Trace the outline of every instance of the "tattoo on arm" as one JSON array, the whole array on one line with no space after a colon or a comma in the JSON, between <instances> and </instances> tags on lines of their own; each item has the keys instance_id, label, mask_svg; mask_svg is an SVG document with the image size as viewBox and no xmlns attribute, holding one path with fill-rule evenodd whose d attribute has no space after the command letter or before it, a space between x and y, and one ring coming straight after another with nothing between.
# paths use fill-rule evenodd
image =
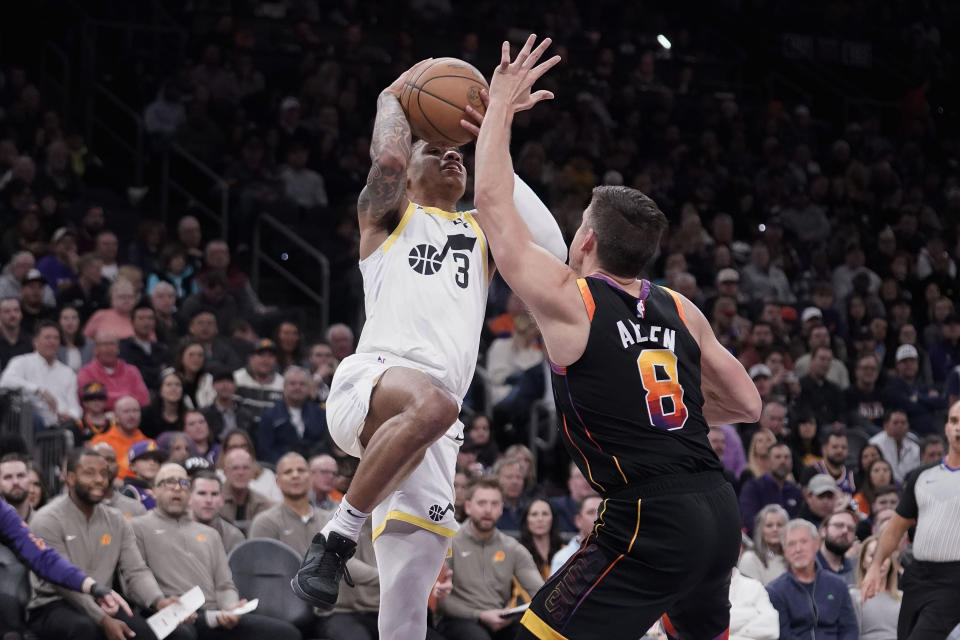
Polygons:
<instances>
[{"instance_id":1,"label":"tattoo on arm","mask_svg":"<svg viewBox=\"0 0 960 640\"><path fill-rule=\"evenodd\" d=\"M412 147L412 135L410 126L397 98L389 93L382 93L378 100L378 108L370 150L372 164L365 187L361 193L358 202L358 211L375 220L396 209L406 191L406 170Z\"/></svg>"}]
</instances>

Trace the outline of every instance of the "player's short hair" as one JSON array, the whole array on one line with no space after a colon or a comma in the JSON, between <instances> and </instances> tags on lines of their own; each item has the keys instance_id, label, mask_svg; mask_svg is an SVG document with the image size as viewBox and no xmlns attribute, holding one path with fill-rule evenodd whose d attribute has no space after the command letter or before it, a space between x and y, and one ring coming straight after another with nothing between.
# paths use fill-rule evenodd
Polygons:
<instances>
[{"instance_id":1,"label":"player's short hair","mask_svg":"<svg viewBox=\"0 0 960 640\"><path fill-rule=\"evenodd\" d=\"M65 464L66 472L75 472L81 458L89 456L104 459L99 452L93 449L85 447L77 447L70 451L65 458Z\"/></svg>"},{"instance_id":2,"label":"player's short hair","mask_svg":"<svg viewBox=\"0 0 960 640\"><path fill-rule=\"evenodd\" d=\"M921 457L926 453L927 449L933 446L940 445L946 447L944 438L938 434L930 434L925 437L921 443L920 448Z\"/></svg>"},{"instance_id":3,"label":"player's short hair","mask_svg":"<svg viewBox=\"0 0 960 640\"><path fill-rule=\"evenodd\" d=\"M800 518L795 518L787 523L781 534L781 544L784 549L785 547L786 538L789 531L799 528L805 529L814 540L819 541L819 532L816 526L810 521Z\"/></svg>"},{"instance_id":4,"label":"player's short hair","mask_svg":"<svg viewBox=\"0 0 960 640\"><path fill-rule=\"evenodd\" d=\"M23 462L26 466L30 460L26 456L20 453L14 452L10 452L12 453L7 453L0 457L0 464L8 463L13 462Z\"/></svg>"},{"instance_id":5,"label":"player's short hair","mask_svg":"<svg viewBox=\"0 0 960 640\"><path fill-rule=\"evenodd\" d=\"M579 514L582 512L587 501L594 498L598 498L603 499L600 495L596 493L589 493L580 499L577 503L577 509L576 513Z\"/></svg>"},{"instance_id":6,"label":"player's short hair","mask_svg":"<svg viewBox=\"0 0 960 640\"><path fill-rule=\"evenodd\" d=\"M881 496L891 494L896 494L899 498L900 494L900 488L895 484L890 484L883 485L876 487L873 491L873 500Z\"/></svg>"},{"instance_id":7,"label":"player's short hair","mask_svg":"<svg viewBox=\"0 0 960 640\"><path fill-rule=\"evenodd\" d=\"M490 489L495 490L502 495L502 490L498 480L494 477L488 476L484 476L472 482L467 489L466 500L471 500L478 489Z\"/></svg>"},{"instance_id":8,"label":"player's short hair","mask_svg":"<svg viewBox=\"0 0 960 640\"><path fill-rule=\"evenodd\" d=\"M653 200L638 190L623 186L599 186L594 189L590 205L592 226L597 238L597 257L602 266L618 277L638 277L657 250L661 236L668 225L666 217Z\"/></svg>"},{"instance_id":9,"label":"player's short hair","mask_svg":"<svg viewBox=\"0 0 960 640\"><path fill-rule=\"evenodd\" d=\"M221 490L223 482L217 474L217 473L211 470L203 470L191 475L193 484L191 488L196 488L196 480L207 480L216 481Z\"/></svg>"}]
</instances>

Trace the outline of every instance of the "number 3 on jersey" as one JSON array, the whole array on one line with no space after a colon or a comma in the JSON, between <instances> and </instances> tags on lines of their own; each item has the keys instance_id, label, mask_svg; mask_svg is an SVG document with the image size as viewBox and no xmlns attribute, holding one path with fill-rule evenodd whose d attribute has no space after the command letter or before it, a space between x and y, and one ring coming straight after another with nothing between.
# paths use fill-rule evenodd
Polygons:
<instances>
[{"instance_id":1,"label":"number 3 on jersey","mask_svg":"<svg viewBox=\"0 0 960 640\"><path fill-rule=\"evenodd\" d=\"M646 392L646 404L651 424L656 427L668 430L677 430L683 428L688 416L688 411L683 402L684 389L679 383L677 356L668 349L647 349L642 351L637 361L643 387Z\"/></svg>"}]
</instances>

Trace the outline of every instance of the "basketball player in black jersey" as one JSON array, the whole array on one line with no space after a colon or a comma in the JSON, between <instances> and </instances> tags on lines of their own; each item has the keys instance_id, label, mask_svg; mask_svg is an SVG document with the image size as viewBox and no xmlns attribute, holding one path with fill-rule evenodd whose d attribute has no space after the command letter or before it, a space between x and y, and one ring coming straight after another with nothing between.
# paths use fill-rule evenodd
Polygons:
<instances>
[{"instance_id":1,"label":"basketball player in black jersey","mask_svg":"<svg viewBox=\"0 0 960 640\"><path fill-rule=\"evenodd\" d=\"M699 640L728 637L730 576L741 544L737 498L707 440L708 424L757 421L761 406L759 395L741 364L718 343L702 313L684 297L636 277L655 252L667 220L650 198L626 187L597 187L571 245L569 268L536 246L510 199L513 181L508 137L513 115L553 95L543 90L530 94L533 83L560 59L556 56L537 66L550 41L546 39L535 49L532 35L512 63L508 43L504 43L501 65L494 71L476 153L476 202L479 220L505 281L529 305L540 327L553 368L553 385L565 446L590 483L604 498L593 532L576 554L540 590L522 619L521 638L635 640L661 617L670 637Z\"/></svg>"}]
</instances>

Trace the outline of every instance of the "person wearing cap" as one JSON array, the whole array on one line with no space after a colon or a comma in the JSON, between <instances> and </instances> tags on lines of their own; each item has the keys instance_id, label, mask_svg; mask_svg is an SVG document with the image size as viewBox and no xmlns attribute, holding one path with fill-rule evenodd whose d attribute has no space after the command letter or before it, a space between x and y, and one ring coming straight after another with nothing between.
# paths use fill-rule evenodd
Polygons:
<instances>
[{"instance_id":1,"label":"person wearing cap","mask_svg":"<svg viewBox=\"0 0 960 640\"><path fill-rule=\"evenodd\" d=\"M895 376L890 376L884 391L885 406L903 409L909 418L911 428L919 434L924 435L936 432L934 421L936 413L947 408L947 401L936 389L922 383L918 376L919 366L918 361L919 353L914 345L902 344L897 349L895 355Z\"/></svg>"},{"instance_id":2,"label":"person wearing cap","mask_svg":"<svg viewBox=\"0 0 960 640\"><path fill-rule=\"evenodd\" d=\"M798 517L807 520L818 528L823 520L835 510L836 498L839 490L833 478L827 474L818 474L811 478L804 489L803 494L805 502L801 508Z\"/></svg>"},{"instance_id":3,"label":"person wearing cap","mask_svg":"<svg viewBox=\"0 0 960 640\"><path fill-rule=\"evenodd\" d=\"M733 298L740 302L745 302L745 297L741 292L739 287L740 277L739 273L733 268L727 267L722 269L718 272L715 280L717 295L725 295Z\"/></svg>"},{"instance_id":4,"label":"person wearing cap","mask_svg":"<svg viewBox=\"0 0 960 640\"><path fill-rule=\"evenodd\" d=\"M317 403L310 399L310 373L300 366L290 366L283 375L283 399L272 407L263 412L257 432L257 450L259 459L274 464L285 452L296 451L304 455L315 450L330 450L331 443L324 409Z\"/></svg>"},{"instance_id":5,"label":"person wearing cap","mask_svg":"<svg viewBox=\"0 0 960 640\"><path fill-rule=\"evenodd\" d=\"M128 452L134 443L147 439L140 429L141 409L138 400L131 396L123 396L117 400L114 409L116 420L115 425L102 434L96 435L90 442L92 446L104 441L113 447L119 464L118 475L123 481L134 476L129 467Z\"/></svg>"},{"instance_id":6,"label":"person wearing cap","mask_svg":"<svg viewBox=\"0 0 960 640\"><path fill-rule=\"evenodd\" d=\"M82 416L78 419L64 422L61 426L72 430L74 437L75 446L81 446L92 438L107 431L116 424L115 419L106 413L107 392L103 384L99 382L90 382L82 387L80 395L80 403L82 410Z\"/></svg>"},{"instance_id":7,"label":"person wearing cap","mask_svg":"<svg viewBox=\"0 0 960 640\"><path fill-rule=\"evenodd\" d=\"M45 303L44 292L48 287L46 281L37 269L33 269L27 275L22 284L20 292L23 322L26 327L33 328L39 321L56 319L56 312L53 306Z\"/></svg>"},{"instance_id":8,"label":"person wearing cap","mask_svg":"<svg viewBox=\"0 0 960 640\"><path fill-rule=\"evenodd\" d=\"M133 444L128 450L127 454L128 466L134 477L128 479L121 490L125 496L138 500L148 512L156 506L155 494L153 490L156 477L161 465L165 462L166 456L153 439L144 439Z\"/></svg>"},{"instance_id":9,"label":"person wearing cap","mask_svg":"<svg viewBox=\"0 0 960 640\"><path fill-rule=\"evenodd\" d=\"M102 456L107 463L108 477L108 485L104 495L103 503L120 511L127 520L146 514L147 510L139 499L125 495L114 486L119 470L116 454L111 445L105 442L100 442L89 447Z\"/></svg>"},{"instance_id":10,"label":"person wearing cap","mask_svg":"<svg viewBox=\"0 0 960 640\"><path fill-rule=\"evenodd\" d=\"M845 417L845 405L843 396L839 387L826 378L833 359L832 349L828 346L817 346L811 354L810 367L808 374L800 378L800 393L796 404L805 406L812 411L819 425L842 423Z\"/></svg>"},{"instance_id":11,"label":"person wearing cap","mask_svg":"<svg viewBox=\"0 0 960 640\"><path fill-rule=\"evenodd\" d=\"M160 384L159 374L162 369L173 364L173 357L169 346L164 343L158 342L155 332L156 324L156 315L153 309L146 300L142 300L134 306L130 316L134 335L119 340L119 355L124 361L138 369L148 389L158 389Z\"/></svg>"},{"instance_id":12,"label":"person wearing cap","mask_svg":"<svg viewBox=\"0 0 960 640\"><path fill-rule=\"evenodd\" d=\"M13 357L7 364L0 376L0 388L20 391L30 402L45 427L52 427L65 420L74 420L81 417L81 410L77 397L77 377L71 368L56 359L56 352L60 343L60 331L58 326L50 321L43 321L37 328L34 338L34 352Z\"/></svg>"},{"instance_id":13,"label":"person wearing cap","mask_svg":"<svg viewBox=\"0 0 960 640\"><path fill-rule=\"evenodd\" d=\"M756 387L761 399L765 402L771 399L772 383L771 385L772 372L768 366L762 363L751 366L748 372L751 379Z\"/></svg>"},{"instance_id":14,"label":"person wearing cap","mask_svg":"<svg viewBox=\"0 0 960 640\"><path fill-rule=\"evenodd\" d=\"M817 324L810 328L807 338L808 353L798 358L795 363L795 374L801 378L809 373L811 357L816 348L823 346L831 347L831 334L827 327ZM850 386L849 374L846 366L841 360L834 356L831 361L825 378L836 385L842 392ZM802 317L806 316L808 312L820 313L820 309L813 307L809 307L803 312ZM816 318L822 318L819 314Z\"/></svg>"},{"instance_id":15,"label":"person wearing cap","mask_svg":"<svg viewBox=\"0 0 960 640\"><path fill-rule=\"evenodd\" d=\"M770 250L765 240L759 238L753 245L750 256L750 262L742 268L740 275L740 287L746 297L753 301L760 301L771 299L781 303L794 303L796 299L785 273L779 268L771 264Z\"/></svg>"},{"instance_id":16,"label":"person wearing cap","mask_svg":"<svg viewBox=\"0 0 960 640\"><path fill-rule=\"evenodd\" d=\"M248 358L248 364L246 368L237 369L234 373L234 379L237 386L236 394L241 404L249 408L259 422L261 413L283 400L283 377L276 371L277 361L277 349L275 344L272 340L264 338L259 340L255 345L254 350Z\"/></svg>"},{"instance_id":17,"label":"person wearing cap","mask_svg":"<svg viewBox=\"0 0 960 640\"><path fill-rule=\"evenodd\" d=\"M157 508L145 516L130 522L137 546L148 568L152 571L163 594L170 597L184 593L198 585L205 600L194 622L184 625L191 628L193 637L201 640L227 638L234 640L300 640L300 632L289 622L257 613L231 614L232 610L245 605L247 601L241 599L233 581L224 546L217 531L190 518L189 509L191 482L183 467L170 462L158 470L156 484Z\"/></svg>"},{"instance_id":18,"label":"person wearing cap","mask_svg":"<svg viewBox=\"0 0 960 640\"><path fill-rule=\"evenodd\" d=\"M78 258L75 234L73 230L67 227L61 227L54 232L51 238L51 253L40 259L37 263L37 268L47 282L54 290L59 292L71 286L77 279L76 267Z\"/></svg>"},{"instance_id":19,"label":"person wearing cap","mask_svg":"<svg viewBox=\"0 0 960 640\"><path fill-rule=\"evenodd\" d=\"M195 521L213 528L219 533L225 552L229 554L233 548L244 542L246 538L240 529L222 517L219 513L224 504L222 479L212 470L212 467L206 459L197 457L188 459L184 465L192 480L191 493L189 505L191 516Z\"/></svg>"},{"instance_id":20,"label":"person wearing cap","mask_svg":"<svg viewBox=\"0 0 960 640\"><path fill-rule=\"evenodd\" d=\"M22 283L27 274L36 267L36 262L32 253L28 251L19 251L12 256L0 275L0 299L11 297L19 297ZM57 302L54 292L48 285L44 289L44 304L48 306L56 306Z\"/></svg>"},{"instance_id":21,"label":"person wearing cap","mask_svg":"<svg viewBox=\"0 0 960 640\"><path fill-rule=\"evenodd\" d=\"M870 438L869 443L878 447L884 458L891 466L894 480L901 484L909 472L921 464L920 446L909 436L910 426L908 415L903 409L895 408L888 411L883 417L883 431Z\"/></svg>"}]
</instances>

